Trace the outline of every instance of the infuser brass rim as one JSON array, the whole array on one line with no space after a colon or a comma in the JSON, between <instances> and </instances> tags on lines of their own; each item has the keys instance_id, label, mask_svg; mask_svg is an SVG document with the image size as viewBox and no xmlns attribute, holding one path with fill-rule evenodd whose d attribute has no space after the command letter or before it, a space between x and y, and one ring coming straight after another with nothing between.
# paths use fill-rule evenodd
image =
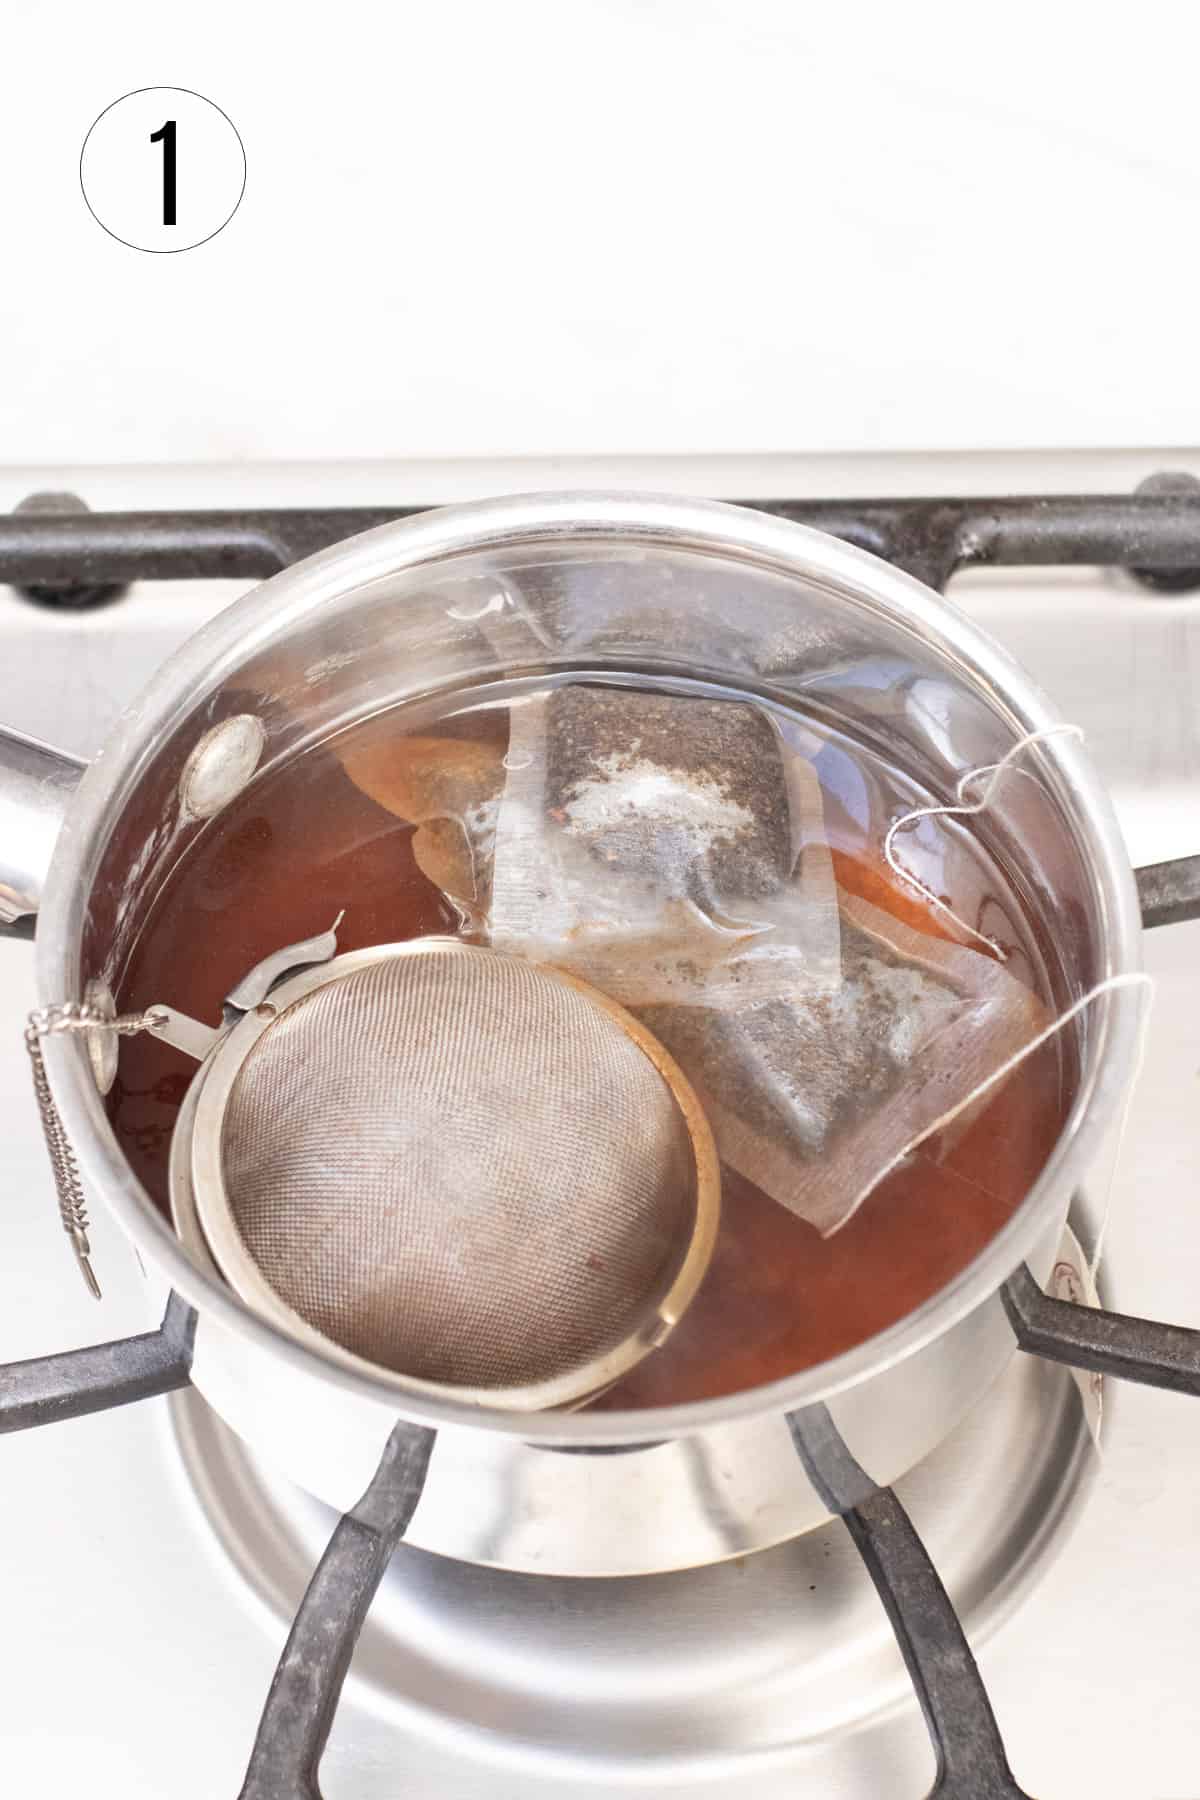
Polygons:
<instances>
[{"instance_id":1,"label":"infuser brass rim","mask_svg":"<svg viewBox=\"0 0 1200 1800\"><path fill-rule=\"evenodd\" d=\"M221 1146L225 1114L237 1079L253 1048L287 1010L311 994L362 969L403 956L479 954L478 948L454 939L427 938L351 951L279 982L261 1005L243 1015L219 1040L198 1075L179 1118L171 1158L172 1205L183 1242L212 1265L246 1304L296 1338L347 1366L403 1391L514 1411L536 1411L579 1405L604 1391L665 1341L696 1295L715 1248L720 1212L720 1166L712 1131L696 1092L674 1059L646 1027L616 1001L571 973L539 963L536 971L577 992L612 1018L646 1057L667 1086L686 1127L693 1163L691 1232L664 1290L650 1299L640 1326L612 1349L544 1382L486 1388L432 1381L398 1372L355 1354L315 1328L275 1292L247 1250L234 1217L224 1179Z\"/></svg>"}]
</instances>

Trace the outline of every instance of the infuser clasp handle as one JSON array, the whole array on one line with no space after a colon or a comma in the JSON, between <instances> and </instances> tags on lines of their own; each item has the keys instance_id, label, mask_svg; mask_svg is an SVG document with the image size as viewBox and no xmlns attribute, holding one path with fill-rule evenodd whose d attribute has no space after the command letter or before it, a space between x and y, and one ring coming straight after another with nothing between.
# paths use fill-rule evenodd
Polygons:
<instances>
[{"instance_id":1,"label":"infuser clasp handle","mask_svg":"<svg viewBox=\"0 0 1200 1800\"><path fill-rule=\"evenodd\" d=\"M327 932L282 948L272 953L252 968L226 996L225 1011L227 1022L230 1013L243 1014L251 1011L265 1000L271 989L282 976L304 967L328 962L336 955L338 947L336 932L346 913L343 908Z\"/></svg>"}]
</instances>

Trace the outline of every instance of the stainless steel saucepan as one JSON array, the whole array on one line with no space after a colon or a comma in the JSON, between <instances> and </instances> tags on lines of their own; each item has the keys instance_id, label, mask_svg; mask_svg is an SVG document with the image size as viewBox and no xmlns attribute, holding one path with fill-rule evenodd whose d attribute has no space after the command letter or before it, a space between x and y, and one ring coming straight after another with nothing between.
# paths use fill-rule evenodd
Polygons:
<instances>
[{"instance_id":1,"label":"stainless steel saucepan","mask_svg":"<svg viewBox=\"0 0 1200 1800\"><path fill-rule=\"evenodd\" d=\"M471 692L480 699L540 670L640 672L834 714L845 730L885 749L930 791L950 795L962 770L996 762L1021 737L1059 722L1053 707L1012 660L953 605L891 566L826 535L738 507L636 495L557 494L492 501L434 512L351 539L269 580L221 614L170 660L120 721L90 768L14 737L0 737L0 917L36 913L37 984L43 1006L120 990L130 953L165 881L191 843L251 779L332 733L385 708ZM156 1323L172 1290L196 1310L192 1379L218 1414L283 1472L342 1511L365 1491L399 1417L438 1428L409 1542L456 1557L537 1573L621 1575L695 1566L776 1543L827 1518L826 1498L798 1468L788 1417L825 1416L871 1479L888 1484L928 1453L982 1395L1015 1348L1000 1288L1024 1263L1039 1282L1049 1274L1071 1196L1131 1080L1140 994L1119 987L1094 1002L1071 1028L1079 1079L1070 1115L1044 1169L1010 1222L945 1290L889 1330L818 1368L728 1399L640 1412L521 1415L401 1392L251 1313L200 1259L191 1258L130 1171L110 1127L87 1044L75 1037L46 1041L48 1073L89 1194L103 1203L92 1230L100 1264L127 1239L145 1262L148 1322ZM1105 792L1082 745L1061 733L1030 753L1039 780L1006 783L988 814L989 841L1052 936L1063 1004L1140 963L1136 884ZM523 662L486 623L495 596L518 592L538 650Z\"/></svg>"}]
</instances>

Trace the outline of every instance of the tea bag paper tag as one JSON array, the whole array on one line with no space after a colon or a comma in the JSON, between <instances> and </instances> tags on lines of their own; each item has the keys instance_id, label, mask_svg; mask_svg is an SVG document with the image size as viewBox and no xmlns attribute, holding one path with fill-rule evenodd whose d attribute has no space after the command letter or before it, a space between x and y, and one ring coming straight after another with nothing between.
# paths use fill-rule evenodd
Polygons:
<instances>
[{"instance_id":1,"label":"tea bag paper tag","mask_svg":"<svg viewBox=\"0 0 1200 1800\"><path fill-rule=\"evenodd\" d=\"M1099 1309L1101 1302L1088 1262L1076 1237L1069 1226L1064 1228L1057 1258L1048 1283L1048 1291L1053 1297L1077 1304ZM1098 1372L1074 1369L1072 1375L1081 1397L1088 1430L1096 1449L1100 1452L1103 1415L1103 1376Z\"/></svg>"}]
</instances>

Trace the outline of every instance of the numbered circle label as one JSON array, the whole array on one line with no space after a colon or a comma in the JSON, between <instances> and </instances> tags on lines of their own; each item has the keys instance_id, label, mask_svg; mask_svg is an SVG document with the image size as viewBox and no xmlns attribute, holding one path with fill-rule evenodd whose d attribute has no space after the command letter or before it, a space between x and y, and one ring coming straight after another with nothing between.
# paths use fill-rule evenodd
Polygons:
<instances>
[{"instance_id":1,"label":"numbered circle label","mask_svg":"<svg viewBox=\"0 0 1200 1800\"><path fill-rule=\"evenodd\" d=\"M155 253L172 253L196 247L214 237L228 222L240 204L247 176L243 142L229 117L214 103L189 89L154 87L134 91L113 102L94 122L84 142L79 167L84 197L96 221L111 235L132 248Z\"/></svg>"}]
</instances>

